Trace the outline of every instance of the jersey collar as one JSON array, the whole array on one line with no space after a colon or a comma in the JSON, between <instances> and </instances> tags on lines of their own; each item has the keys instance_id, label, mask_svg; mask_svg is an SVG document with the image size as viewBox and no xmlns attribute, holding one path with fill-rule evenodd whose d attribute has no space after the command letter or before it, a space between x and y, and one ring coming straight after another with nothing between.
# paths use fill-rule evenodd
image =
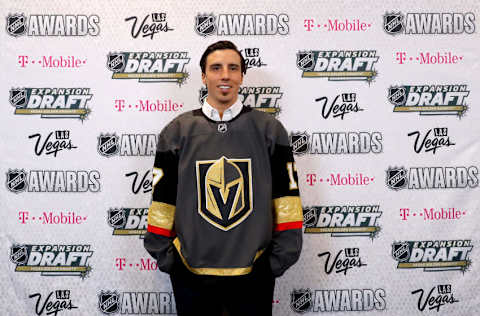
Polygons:
<instances>
[{"instance_id":1,"label":"jersey collar","mask_svg":"<svg viewBox=\"0 0 480 316\"><path fill-rule=\"evenodd\" d=\"M239 115L242 110L243 106L239 99L237 97L237 101L227 109L224 112L222 118L220 118L219 112L208 103L206 99L205 98L204 103L202 107L202 112L210 119L216 121L229 121Z\"/></svg>"}]
</instances>

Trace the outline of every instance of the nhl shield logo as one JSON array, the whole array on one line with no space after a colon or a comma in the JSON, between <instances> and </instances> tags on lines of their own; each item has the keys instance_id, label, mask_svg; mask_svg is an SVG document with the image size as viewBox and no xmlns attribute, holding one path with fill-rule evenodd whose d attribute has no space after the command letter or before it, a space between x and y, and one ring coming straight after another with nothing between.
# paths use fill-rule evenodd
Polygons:
<instances>
[{"instance_id":1,"label":"nhl shield logo","mask_svg":"<svg viewBox=\"0 0 480 316\"><path fill-rule=\"evenodd\" d=\"M301 289L299 290L293 290L291 293L291 300L290 305L293 311L297 312L298 313L305 313L312 309L312 293L310 289Z\"/></svg>"},{"instance_id":2,"label":"nhl shield logo","mask_svg":"<svg viewBox=\"0 0 480 316\"><path fill-rule=\"evenodd\" d=\"M317 224L318 218L318 216L315 208L306 208L304 209L303 210L303 222L305 227L313 227Z\"/></svg>"},{"instance_id":3,"label":"nhl shield logo","mask_svg":"<svg viewBox=\"0 0 480 316\"><path fill-rule=\"evenodd\" d=\"M16 14L12 15L8 15L6 19L6 30L9 35L16 37L25 34L27 29L26 16L22 14Z\"/></svg>"},{"instance_id":4,"label":"nhl shield logo","mask_svg":"<svg viewBox=\"0 0 480 316\"><path fill-rule=\"evenodd\" d=\"M213 14L207 15L200 15L200 14L195 17L195 29L198 34L204 36L212 35L216 30L215 17Z\"/></svg>"},{"instance_id":5,"label":"nhl shield logo","mask_svg":"<svg viewBox=\"0 0 480 316\"><path fill-rule=\"evenodd\" d=\"M405 87L401 86L397 86L393 87L390 87L388 91L388 98L389 102L396 106L400 106L405 104L406 100L406 91Z\"/></svg>"},{"instance_id":6,"label":"nhl shield logo","mask_svg":"<svg viewBox=\"0 0 480 316\"><path fill-rule=\"evenodd\" d=\"M408 242L394 242L392 246L392 255L395 260L400 262L404 262L407 261L410 257L410 251Z\"/></svg>"},{"instance_id":7,"label":"nhl shield logo","mask_svg":"<svg viewBox=\"0 0 480 316\"><path fill-rule=\"evenodd\" d=\"M120 295L115 291L112 292L108 291L101 291L98 295L98 306L101 312L105 314L110 314L115 313L119 310L120 304Z\"/></svg>"},{"instance_id":8,"label":"nhl shield logo","mask_svg":"<svg viewBox=\"0 0 480 316\"><path fill-rule=\"evenodd\" d=\"M9 101L14 107L21 108L25 107L27 103L27 96L26 89L11 89L10 92Z\"/></svg>"},{"instance_id":9,"label":"nhl shield logo","mask_svg":"<svg viewBox=\"0 0 480 316\"><path fill-rule=\"evenodd\" d=\"M383 16L384 20L384 29L386 33L393 35L399 34L403 32L404 28L403 19L403 15L400 13L388 13Z\"/></svg>"},{"instance_id":10,"label":"nhl shield logo","mask_svg":"<svg viewBox=\"0 0 480 316\"><path fill-rule=\"evenodd\" d=\"M253 195L251 165L251 159L231 159L224 157L217 160L197 161L196 167L198 202L198 212L207 222L221 230L227 231L242 223L251 213L253 209Z\"/></svg>"},{"instance_id":11,"label":"nhl shield logo","mask_svg":"<svg viewBox=\"0 0 480 316\"><path fill-rule=\"evenodd\" d=\"M101 155L108 157L115 155L119 152L119 137L115 134L102 134L98 137L98 141L97 150Z\"/></svg>"},{"instance_id":12,"label":"nhl shield logo","mask_svg":"<svg viewBox=\"0 0 480 316\"><path fill-rule=\"evenodd\" d=\"M306 154L308 151L309 145L308 141L309 139L309 135L305 132L304 132L300 134L292 134L290 138L291 145L292 147L292 151L294 154L301 155Z\"/></svg>"},{"instance_id":13,"label":"nhl shield logo","mask_svg":"<svg viewBox=\"0 0 480 316\"><path fill-rule=\"evenodd\" d=\"M126 222L126 217L125 210L123 209L109 209L108 212L108 223L111 227L116 228L123 228Z\"/></svg>"},{"instance_id":14,"label":"nhl shield logo","mask_svg":"<svg viewBox=\"0 0 480 316\"><path fill-rule=\"evenodd\" d=\"M10 260L14 263L18 265L25 265L27 262L28 258L28 254L26 246L25 246L16 245L11 247L10 256Z\"/></svg>"},{"instance_id":15,"label":"nhl shield logo","mask_svg":"<svg viewBox=\"0 0 480 316\"><path fill-rule=\"evenodd\" d=\"M107 57L107 68L111 71L116 72L122 72L125 66L125 58L124 54L120 53L109 53Z\"/></svg>"},{"instance_id":16,"label":"nhl shield logo","mask_svg":"<svg viewBox=\"0 0 480 316\"><path fill-rule=\"evenodd\" d=\"M23 170L13 169L15 170L9 170L6 174L6 185L8 189L12 192L17 193L19 193L26 190L27 186L27 180L26 182L27 175L25 171Z\"/></svg>"},{"instance_id":17,"label":"nhl shield logo","mask_svg":"<svg viewBox=\"0 0 480 316\"><path fill-rule=\"evenodd\" d=\"M402 189L406 187L408 182L407 179L407 174L408 174L406 169L402 167L403 168L389 168L386 172L386 183L388 187L394 190L398 190Z\"/></svg>"},{"instance_id":18,"label":"nhl shield logo","mask_svg":"<svg viewBox=\"0 0 480 316\"><path fill-rule=\"evenodd\" d=\"M297 67L301 70L305 71L309 71L313 70L314 64L313 56L313 52L301 52L297 53Z\"/></svg>"},{"instance_id":19,"label":"nhl shield logo","mask_svg":"<svg viewBox=\"0 0 480 316\"><path fill-rule=\"evenodd\" d=\"M208 94L208 90L205 88L201 88L199 91L199 99L198 99L200 103L201 104L203 105L206 98L207 98Z\"/></svg>"}]
</instances>

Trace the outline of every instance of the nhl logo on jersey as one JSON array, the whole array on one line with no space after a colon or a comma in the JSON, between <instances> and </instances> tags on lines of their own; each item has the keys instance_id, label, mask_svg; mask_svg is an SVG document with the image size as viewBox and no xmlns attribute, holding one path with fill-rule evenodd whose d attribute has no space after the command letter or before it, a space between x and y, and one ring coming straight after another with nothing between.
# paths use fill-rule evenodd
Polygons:
<instances>
[{"instance_id":1,"label":"nhl logo on jersey","mask_svg":"<svg viewBox=\"0 0 480 316\"><path fill-rule=\"evenodd\" d=\"M26 190L27 186L27 180L26 182L27 175L25 171L23 170L13 169L15 170L9 170L6 174L7 177L6 182L7 189L11 191L11 192L18 193Z\"/></svg>"},{"instance_id":2,"label":"nhl logo on jersey","mask_svg":"<svg viewBox=\"0 0 480 316\"><path fill-rule=\"evenodd\" d=\"M227 124L225 123L220 123L217 128L218 130L218 132L222 133L226 133L227 131Z\"/></svg>"},{"instance_id":3,"label":"nhl logo on jersey","mask_svg":"<svg viewBox=\"0 0 480 316\"><path fill-rule=\"evenodd\" d=\"M125 210L123 209L110 209L106 212L108 212L108 223L111 227L116 228L123 228L125 224L126 220Z\"/></svg>"},{"instance_id":4,"label":"nhl logo on jersey","mask_svg":"<svg viewBox=\"0 0 480 316\"><path fill-rule=\"evenodd\" d=\"M388 91L388 99L390 103L397 106L405 104L406 100L406 90L404 87L398 86L394 86L396 87L390 87Z\"/></svg>"},{"instance_id":5,"label":"nhl logo on jersey","mask_svg":"<svg viewBox=\"0 0 480 316\"><path fill-rule=\"evenodd\" d=\"M98 142L97 149L100 154L107 157L111 157L119 152L119 137L115 134L101 134L98 138Z\"/></svg>"},{"instance_id":6,"label":"nhl logo on jersey","mask_svg":"<svg viewBox=\"0 0 480 316\"><path fill-rule=\"evenodd\" d=\"M291 293L291 300L290 305L293 311L297 312L298 313L305 313L312 309L312 293L310 289L301 289L299 290L293 290Z\"/></svg>"},{"instance_id":7,"label":"nhl logo on jersey","mask_svg":"<svg viewBox=\"0 0 480 316\"><path fill-rule=\"evenodd\" d=\"M305 227L314 227L316 224L318 220L317 212L316 212L315 208L305 208L303 211L303 218L304 218L303 222Z\"/></svg>"},{"instance_id":8,"label":"nhl logo on jersey","mask_svg":"<svg viewBox=\"0 0 480 316\"><path fill-rule=\"evenodd\" d=\"M251 159L231 159L224 157L217 160L197 161L196 166L198 201L198 212L205 220L214 226L222 230L227 231L242 223L249 216L253 209L253 195L251 169Z\"/></svg>"},{"instance_id":9,"label":"nhl logo on jersey","mask_svg":"<svg viewBox=\"0 0 480 316\"><path fill-rule=\"evenodd\" d=\"M309 139L309 135L305 132L301 133L293 134L290 137L291 147L292 145L292 151L294 154L301 155L306 154L308 151L309 146L308 145Z\"/></svg>"},{"instance_id":10,"label":"nhl logo on jersey","mask_svg":"<svg viewBox=\"0 0 480 316\"><path fill-rule=\"evenodd\" d=\"M395 260L400 262L404 262L408 260L410 256L410 251L408 242L394 242L392 245L392 255Z\"/></svg>"},{"instance_id":11,"label":"nhl logo on jersey","mask_svg":"<svg viewBox=\"0 0 480 316\"><path fill-rule=\"evenodd\" d=\"M313 52L301 52L297 53L297 67L302 70L305 71L309 71L313 70L314 64L313 56Z\"/></svg>"},{"instance_id":12,"label":"nhl logo on jersey","mask_svg":"<svg viewBox=\"0 0 480 316\"><path fill-rule=\"evenodd\" d=\"M107 68L111 71L116 72L122 72L125 66L125 56L121 53L109 53L107 57Z\"/></svg>"},{"instance_id":13,"label":"nhl logo on jersey","mask_svg":"<svg viewBox=\"0 0 480 316\"><path fill-rule=\"evenodd\" d=\"M394 35L402 33L404 29L403 20L403 15L400 13L388 13L384 15L384 28L385 32L389 34Z\"/></svg>"},{"instance_id":14,"label":"nhl logo on jersey","mask_svg":"<svg viewBox=\"0 0 480 316\"><path fill-rule=\"evenodd\" d=\"M9 35L16 37L25 34L27 29L26 16L22 14L15 14L11 15L8 15L6 19L6 30Z\"/></svg>"},{"instance_id":15,"label":"nhl logo on jersey","mask_svg":"<svg viewBox=\"0 0 480 316\"><path fill-rule=\"evenodd\" d=\"M105 314L111 314L115 313L119 310L120 304L120 295L115 291L112 292L108 291L101 291L98 295L98 306L101 312Z\"/></svg>"},{"instance_id":16,"label":"nhl logo on jersey","mask_svg":"<svg viewBox=\"0 0 480 316\"><path fill-rule=\"evenodd\" d=\"M25 246L15 245L11 247L10 252L10 260L17 265L23 265L27 263L28 256L27 249Z\"/></svg>"},{"instance_id":17,"label":"nhl logo on jersey","mask_svg":"<svg viewBox=\"0 0 480 316\"><path fill-rule=\"evenodd\" d=\"M212 34L216 31L215 16L212 14L208 15L206 14L202 15L200 14L195 17L195 29L198 34L203 36L207 36Z\"/></svg>"},{"instance_id":18,"label":"nhl logo on jersey","mask_svg":"<svg viewBox=\"0 0 480 316\"><path fill-rule=\"evenodd\" d=\"M386 183L388 187L394 190L399 190L405 188L407 184L407 174L408 174L406 169L402 167L403 168L389 168L386 172Z\"/></svg>"},{"instance_id":19,"label":"nhl logo on jersey","mask_svg":"<svg viewBox=\"0 0 480 316\"><path fill-rule=\"evenodd\" d=\"M11 105L17 108L22 108L26 106L27 102L27 98L26 89L11 89L10 92L9 101Z\"/></svg>"}]
</instances>

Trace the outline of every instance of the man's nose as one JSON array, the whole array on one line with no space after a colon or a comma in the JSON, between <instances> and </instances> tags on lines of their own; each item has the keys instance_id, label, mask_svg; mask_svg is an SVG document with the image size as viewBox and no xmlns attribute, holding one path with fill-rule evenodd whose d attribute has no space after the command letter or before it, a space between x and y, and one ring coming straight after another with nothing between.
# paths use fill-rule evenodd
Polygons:
<instances>
[{"instance_id":1,"label":"man's nose","mask_svg":"<svg viewBox=\"0 0 480 316\"><path fill-rule=\"evenodd\" d=\"M228 67L223 67L225 68L222 68L221 78L226 80L227 79L231 78L230 77L230 69L229 71Z\"/></svg>"}]
</instances>

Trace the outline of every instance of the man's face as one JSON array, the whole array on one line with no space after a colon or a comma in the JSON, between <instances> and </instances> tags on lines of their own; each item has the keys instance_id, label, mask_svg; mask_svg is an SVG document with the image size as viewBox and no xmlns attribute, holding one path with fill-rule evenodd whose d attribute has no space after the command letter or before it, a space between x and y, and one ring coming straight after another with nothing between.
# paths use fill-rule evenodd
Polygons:
<instances>
[{"instance_id":1,"label":"man's face","mask_svg":"<svg viewBox=\"0 0 480 316\"><path fill-rule=\"evenodd\" d=\"M207 102L213 106L230 106L237 100L239 88L243 80L243 75L241 69L241 59L237 52L231 49L224 49L220 50L217 50L209 54L206 61L205 73L202 73L202 81L207 87L208 93Z\"/></svg>"}]
</instances>

